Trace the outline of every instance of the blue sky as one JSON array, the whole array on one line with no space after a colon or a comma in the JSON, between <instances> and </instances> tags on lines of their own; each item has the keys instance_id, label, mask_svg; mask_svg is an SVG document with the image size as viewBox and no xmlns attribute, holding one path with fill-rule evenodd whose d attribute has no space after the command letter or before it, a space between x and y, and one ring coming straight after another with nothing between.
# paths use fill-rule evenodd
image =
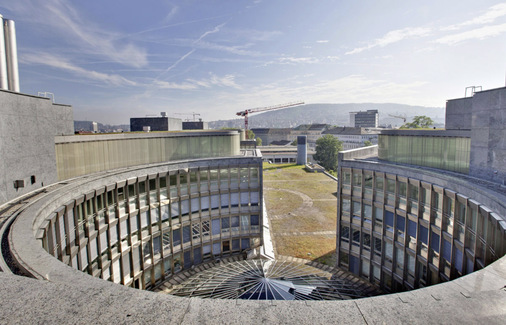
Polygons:
<instances>
[{"instance_id":1,"label":"blue sky","mask_svg":"<svg viewBox=\"0 0 506 325\"><path fill-rule=\"evenodd\" d=\"M183 118L191 117L174 113L199 113L204 120L231 119L240 110L302 100L308 103L390 102L417 105L444 107L446 99L463 97L466 86L478 85L486 89L504 86L506 73L506 2L481 0L437 1L352 0L328 1L267 0L179 1L147 0L72 1L64 0L8 0L0 4L0 14L16 22L21 92L32 94L45 90L54 93L56 102L73 105L75 120L93 120L104 123L128 123L130 117L140 117L166 111L168 115Z\"/></svg>"}]
</instances>

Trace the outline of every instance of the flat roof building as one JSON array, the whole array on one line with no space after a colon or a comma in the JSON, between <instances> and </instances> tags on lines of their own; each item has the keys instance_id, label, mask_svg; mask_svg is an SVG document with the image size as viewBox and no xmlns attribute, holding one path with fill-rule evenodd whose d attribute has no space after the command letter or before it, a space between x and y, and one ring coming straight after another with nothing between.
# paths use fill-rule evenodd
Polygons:
<instances>
[{"instance_id":1,"label":"flat roof building","mask_svg":"<svg viewBox=\"0 0 506 325\"><path fill-rule=\"evenodd\" d=\"M366 111L350 112L350 126L355 127L364 127L377 128L379 124L379 115L378 110L368 110Z\"/></svg>"},{"instance_id":2,"label":"flat roof building","mask_svg":"<svg viewBox=\"0 0 506 325\"><path fill-rule=\"evenodd\" d=\"M183 130L182 120L177 118L171 118L166 116L163 111L160 117L148 117L130 118L130 132L155 131L178 131Z\"/></svg>"}]
</instances>

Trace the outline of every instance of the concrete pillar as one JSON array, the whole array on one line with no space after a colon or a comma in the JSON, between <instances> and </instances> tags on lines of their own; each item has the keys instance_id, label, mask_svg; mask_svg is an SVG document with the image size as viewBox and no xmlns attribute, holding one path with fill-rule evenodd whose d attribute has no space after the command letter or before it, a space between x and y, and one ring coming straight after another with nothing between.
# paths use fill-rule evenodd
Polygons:
<instances>
[{"instance_id":1,"label":"concrete pillar","mask_svg":"<svg viewBox=\"0 0 506 325\"><path fill-rule=\"evenodd\" d=\"M307 142L306 135L300 135L302 136L297 136L297 165L305 165L307 162Z\"/></svg>"}]
</instances>

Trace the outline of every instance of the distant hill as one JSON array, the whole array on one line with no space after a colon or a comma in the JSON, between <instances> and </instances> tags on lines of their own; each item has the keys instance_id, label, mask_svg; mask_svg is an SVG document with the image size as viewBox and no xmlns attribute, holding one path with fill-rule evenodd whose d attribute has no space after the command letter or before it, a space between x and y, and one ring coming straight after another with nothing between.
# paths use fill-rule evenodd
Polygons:
<instances>
[{"instance_id":1,"label":"distant hill","mask_svg":"<svg viewBox=\"0 0 506 325\"><path fill-rule=\"evenodd\" d=\"M99 132L103 133L120 132L122 132L120 130L127 132L130 130L130 125L111 125L107 124L97 123L98 128ZM77 131L91 131L93 130L92 123L94 121L74 121L74 130Z\"/></svg>"},{"instance_id":2,"label":"distant hill","mask_svg":"<svg viewBox=\"0 0 506 325\"><path fill-rule=\"evenodd\" d=\"M350 103L348 104L310 104L294 107L276 110L256 114L249 116L249 128L282 128L295 127L302 124L326 124L342 126L349 126L349 112L376 109L379 111L379 121L380 125L391 126L399 126L403 124L402 119L389 116L389 115L406 116L408 122L415 116L424 115L433 119L437 126L444 126L445 110L443 107L428 107L389 103L382 104L368 103ZM244 127L244 119L234 119L232 120L222 120L209 122L209 127L214 129L225 127Z\"/></svg>"}]
</instances>

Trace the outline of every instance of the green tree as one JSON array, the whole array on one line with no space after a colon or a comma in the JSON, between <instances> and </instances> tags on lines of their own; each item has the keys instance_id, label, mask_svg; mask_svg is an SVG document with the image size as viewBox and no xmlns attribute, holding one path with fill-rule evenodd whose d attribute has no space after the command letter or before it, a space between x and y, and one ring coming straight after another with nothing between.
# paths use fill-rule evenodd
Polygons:
<instances>
[{"instance_id":1,"label":"green tree","mask_svg":"<svg viewBox=\"0 0 506 325\"><path fill-rule=\"evenodd\" d=\"M262 146L262 139L258 137L257 139L256 137L256 145L258 146Z\"/></svg>"},{"instance_id":2,"label":"green tree","mask_svg":"<svg viewBox=\"0 0 506 325\"><path fill-rule=\"evenodd\" d=\"M323 167L328 170L337 170L338 156L338 152L342 150L342 142L333 136L328 134L316 140L316 152L313 158Z\"/></svg>"},{"instance_id":3,"label":"green tree","mask_svg":"<svg viewBox=\"0 0 506 325\"><path fill-rule=\"evenodd\" d=\"M295 141L292 141L291 145L293 146L297 146L298 144L297 143L297 139L293 140Z\"/></svg>"},{"instance_id":4,"label":"green tree","mask_svg":"<svg viewBox=\"0 0 506 325\"><path fill-rule=\"evenodd\" d=\"M414 116L413 121L409 123L405 123L401 128L402 129L410 129L429 128L432 124L433 126L434 122L430 117L424 116Z\"/></svg>"},{"instance_id":5,"label":"green tree","mask_svg":"<svg viewBox=\"0 0 506 325\"><path fill-rule=\"evenodd\" d=\"M365 142L364 140L364 145L365 147L370 146L372 146L373 145L371 141L367 140Z\"/></svg>"}]
</instances>

